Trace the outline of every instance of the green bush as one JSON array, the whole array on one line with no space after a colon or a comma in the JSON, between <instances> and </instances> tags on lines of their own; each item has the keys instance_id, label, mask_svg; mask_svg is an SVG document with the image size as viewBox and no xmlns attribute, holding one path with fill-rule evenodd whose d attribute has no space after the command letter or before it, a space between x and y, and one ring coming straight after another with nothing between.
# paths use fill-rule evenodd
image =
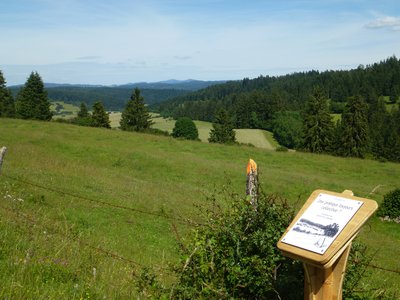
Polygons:
<instances>
[{"instance_id":1,"label":"green bush","mask_svg":"<svg viewBox=\"0 0 400 300\"><path fill-rule=\"evenodd\" d=\"M176 138L181 138L191 140L198 140L198 130L195 124L190 118L186 117L180 117L175 123L175 125L173 129L172 136Z\"/></svg>"},{"instance_id":2,"label":"green bush","mask_svg":"<svg viewBox=\"0 0 400 300\"><path fill-rule=\"evenodd\" d=\"M294 217L293 209L283 200L274 196L268 196L261 192L258 201L257 211L252 207L245 198L224 190L223 194L212 195L208 209L201 209L205 222L200 225L196 225L187 238L179 243L181 253L180 261L171 268L175 282L169 287L163 286L146 268L141 275L136 285L138 293L146 298L173 299L303 299L304 287L304 275L302 263L282 256L276 245L279 239ZM356 242L350 254L343 290L344 299L367 299L370 293L359 287L361 278L365 276L370 257L366 256L365 246ZM228 207L223 208L217 203L230 203Z\"/></svg>"},{"instance_id":3,"label":"green bush","mask_svg":"<svg viewBox=\"0 0 400 300\"><path fill-rule=\"evenodd\" d=\"M288 152L289 149L286 147L284 146L280 146L276 148L276 151L279 152Z\"/></svg>"},{"instance_id":4,"label":"green bush","mask_svg":"<svg viewBox=\"0 0 400 300\"><path fill-rule=\"evenodd\" d=\"M387 216L391 219L395 219L400 217L400 189L396 189L392 191L391 191L384 196L383 202L378 211L378 215L382 217L386 217Z\"/></svg>"}]
</instances>

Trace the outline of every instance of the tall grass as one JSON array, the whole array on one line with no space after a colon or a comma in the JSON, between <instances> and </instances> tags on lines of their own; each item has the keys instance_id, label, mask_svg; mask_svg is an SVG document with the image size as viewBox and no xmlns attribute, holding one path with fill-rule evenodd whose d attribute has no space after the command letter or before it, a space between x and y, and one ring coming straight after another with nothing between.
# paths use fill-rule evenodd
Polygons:
<instances>
[{"instance_id":1,"label":"tall grass","mask_svg":"<svg viewBox=\"0 0 400 300\"><path fill-rule=\"evenodd\" d=\"M176 238L182 238L191 227L183 221L188 218L200 222L195 205L207 203L207 196L215 189L219 189L230 181L235 192L245 193L245 166L250 157L256 160L260 169L260 180L267 192L281 195L299 208L314 189L320 188L340 192L348 188L359 196L372 198L380 202L385 193L399 185L400 164L299 153L281 153L243 146L228 146L178 140L166 137L54 123L0 119L0 145L8 147L0 179L0 298L103 298L132 298L135 277L142 266L153 266L168 281L173 280L164 270L167 264L177 259ZM361 232L361 237L372 249L377 251L376 265L399 270L400 241L397 228L392 224L381 223L376 217ZM375 275L369 283L373 289L384 284L394 290L399 276L372 270ZM378 184L382 186L370 194Z\"/></svg>"}]
</instances>

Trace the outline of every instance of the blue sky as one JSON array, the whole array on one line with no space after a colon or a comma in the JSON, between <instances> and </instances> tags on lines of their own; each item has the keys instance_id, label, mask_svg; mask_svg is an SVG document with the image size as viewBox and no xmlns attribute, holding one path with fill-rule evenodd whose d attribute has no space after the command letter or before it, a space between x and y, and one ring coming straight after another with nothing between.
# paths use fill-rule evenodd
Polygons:
<instances>
[{"instance_id":1,"label":"blue sky","mask_svg":"<svg viewBox=\"0 0 400 300\"><path fill-rule=\"evenodd\" d=\"M371 1L353 0L263 0L196 0L112 0L3 0L0 5L0 30L2 38L0 49L0 67L9 85L24 83L31 71L38 71L45 82L93 84L119 84L142 81L157 81L171 79L194 79L209 80L253 78L262 75L278 75L307 70L347 69L380 61L392 55L400 56L400 0L375 0Z\"/></svg>"}]
</instances>

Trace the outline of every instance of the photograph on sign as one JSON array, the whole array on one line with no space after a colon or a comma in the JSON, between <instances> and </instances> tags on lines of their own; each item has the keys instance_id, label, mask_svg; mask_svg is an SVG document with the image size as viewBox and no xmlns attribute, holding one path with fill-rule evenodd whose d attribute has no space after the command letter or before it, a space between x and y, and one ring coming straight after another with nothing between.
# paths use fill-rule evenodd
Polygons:
<instances>
[{"instance_id":1,"label":"photograph on sign","mask_svg":"<svg viewBox=\"0 0 400 300\"><path fill-rule=\"evenodd\" d=\"M363 202L332 195L320 193L316 198L301 216L291 229L285 234L281 241L288 244L320 254L324 254L325 252L351 219L361 206Z\"/></svg>"}]
</instances>

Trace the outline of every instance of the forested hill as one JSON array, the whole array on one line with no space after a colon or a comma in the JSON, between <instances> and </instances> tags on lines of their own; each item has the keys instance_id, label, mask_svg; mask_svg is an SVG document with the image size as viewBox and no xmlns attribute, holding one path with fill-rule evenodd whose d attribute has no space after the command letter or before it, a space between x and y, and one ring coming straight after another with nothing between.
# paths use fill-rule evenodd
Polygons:
<instances>
[{"instance_id":1,"label":"forested hill","mask_svg":"<svg viewBox=\"0 0 400 300\"><path fill-rule=\"evenodd\" d=\"M101 101L107 110L119 111L123 110L132 93L133 89L137 87L141 89L141 93L145 100L145 103L150 105L168 100L211 85L222 81L210 81L188 80L181 81L177 80L168 80L166 81L150 83L145 82L128 84L116 86L75 85L46 83L45 86L50 100L55 101L65 101L63 102L79 105L83 102L91 106L97 101ZM14 86L11 89L15 97L22 86Z\"/></svg>"},{"instance_id":2,"label":"forested hill","mask_svg":"<svg viewBox=\"0 0 400 300\"><path fill-rule=\"evenodd\" d=\"M346 71L312 71L290 74L283 76L263 76L253 79L246 78L240 81L231 81L224 84L219 84L188 94L180 96L166 102L153 106L153 109L158 111L165 116L179 117L186 116L199 120L212 121L217 109L224 108L234 117L237 127L268 128L270 119L276 111L298 111L302 109L312 93L313 87L319 85L329 100L331 112L341 113L349 96L360 95L369 103L381 96L387 96L393 103L397 100L400 93L400 60L393 56L381 62L365 66L360 65L357 69Z\"/></svg>"}]
</instances>

